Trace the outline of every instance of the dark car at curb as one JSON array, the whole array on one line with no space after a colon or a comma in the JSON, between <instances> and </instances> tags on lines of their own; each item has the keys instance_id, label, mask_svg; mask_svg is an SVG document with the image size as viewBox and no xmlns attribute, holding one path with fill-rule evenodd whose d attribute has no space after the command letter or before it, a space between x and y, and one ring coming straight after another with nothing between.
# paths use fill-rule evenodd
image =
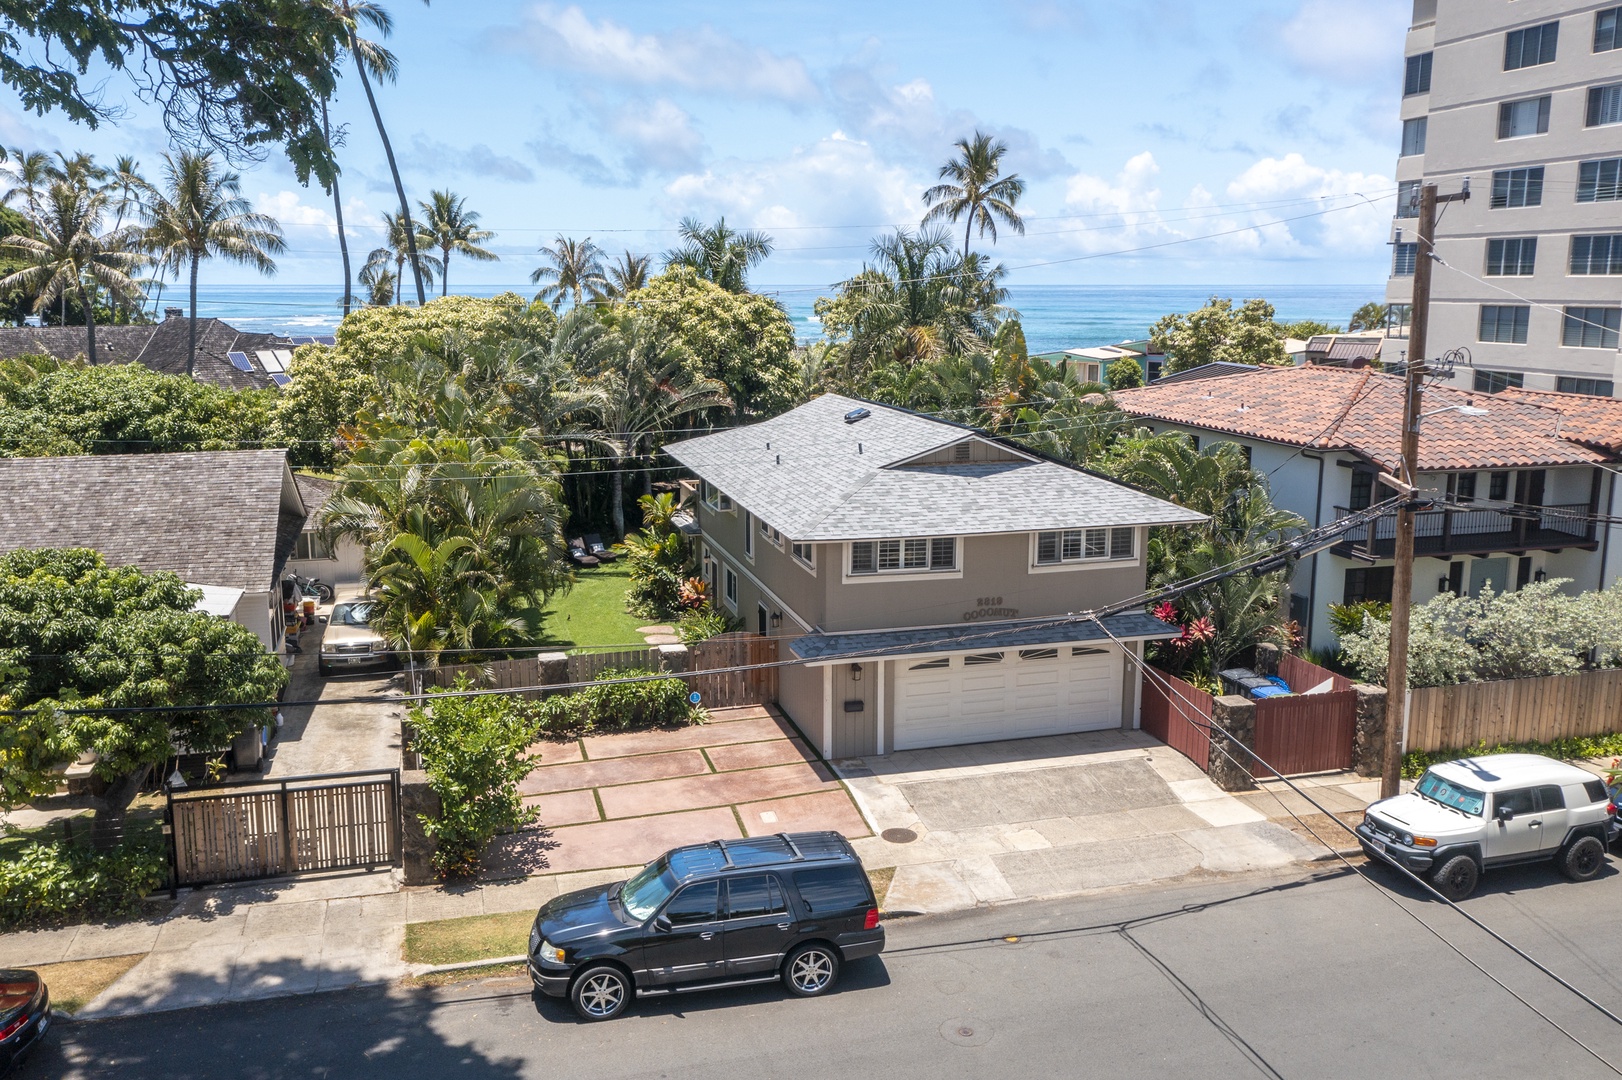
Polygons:
<instances>
[{"instance_id":1,"label":"dark car at curb","mask_svg":"<svg viewBox=\"0 0 1622 1080\"><path fill-rule=\"evenodd\" d=\"M8 1074L26 1055L46 1032L51 1024L51 1009L48 989L35 971L23 969L0 969L0 1075Z\"/></svg>"},{"instance_id":2,"label":"dark car at curb","mask_svg":"<svg viewBox=\"0 0 1622 1080\"><path fill-rule=\"evenodd\" d=\"M832 988L845 962L881 953L886 938L870 883L854 850L838 832L775 835L681 847L667 852L626 881L556 897L539 910L530 937L528 966L535 988L546 996L569 999L579 1017L589 1021L608 1020L622 1013L633 998L780 981L793 996L816 997Z\"/></svg>"}]
</instances>

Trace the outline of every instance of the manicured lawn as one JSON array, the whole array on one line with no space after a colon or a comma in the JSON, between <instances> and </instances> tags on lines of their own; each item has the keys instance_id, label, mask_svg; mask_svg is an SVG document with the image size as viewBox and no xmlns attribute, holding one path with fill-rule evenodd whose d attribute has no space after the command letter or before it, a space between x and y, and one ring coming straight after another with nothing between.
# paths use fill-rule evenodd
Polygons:
<instances>
[{"instance_id":1,"label":"manicured lawn","mask_svg":"<svg viewBox=\"0 0 1622 1080\"><path fill-rule=\"evenodd\" d=\"M640 647L644 641L637 628L657 621L632 615L626 610L625 595L629 585L629 576L622 562L577 570L577 581L568 593L555 596L547 609L544 626L545 644L563 649L602 646Z\"/></svg>"},{"instance_id":2,"label":"manicured lawn","mask_svg":"<svg viewBox=\"0 0 1622 1080\"><path fill-rule=\"evenodd\" d=\"M470 962L524 954L527 950L529 933L535 918L533 910L407 924L403 958L408 962L438 965Z\"/></svg>"},{"instance_id":3,"label":"manicured lawn","mask_svg":"<svg viewBox=\"0 0 1622 1080\"><path fill-rule=\"evenodd\" d=\"M142 953L122 956L40 965L34 968L47 985L53 1008L69 1014L77 1012L128 971L147 954Z\"/></svg>"}]
</instances>

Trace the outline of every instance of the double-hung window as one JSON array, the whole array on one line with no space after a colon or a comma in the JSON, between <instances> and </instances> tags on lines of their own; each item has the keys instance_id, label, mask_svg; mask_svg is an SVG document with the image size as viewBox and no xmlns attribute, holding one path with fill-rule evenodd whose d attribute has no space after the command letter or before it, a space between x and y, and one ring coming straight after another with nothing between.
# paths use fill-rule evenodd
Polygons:
<instances>
[{"instance_id":1,"label":"double-hung window","mask_svg":"<svg viewBox=\"0 0 1622 1080\"><path fill-rule=\"evenodd\" d=\"M781 550L783 546L783 538L780 532L763 520L758 520L760 534L765 540Z\"/></svg>"},{"instance_id":2,"label":"double-hung window","mask_svg":"<svg viewBox=\"0 0 1622 1080\"><path fill-rule=\"evenodd\" d=\"M1404 95L1409 96L1428 92L1431 87L1431 80L1433 53L1427 52L1415 56L1407 57L1406 64Z\"/></svg>"},{"instance_id":3,"label":"double-hung window","mask_svg":"<svg viewBox=\"0 0 1622 1080\"><path fill-rule=\"evenodd\" d=\"M1543 166L1494 171L1489 209L1495 209L1541 206L1545 171Z\"/></svg>"},{"instance_id":4,"label":"double-hung window","mask_svg":"<svg viewBox=\"0 0 1622 1080\"><path fill-rule=\"evenodd\" d=\"M1580 162L1576 198L1576 202L1622 201L1622 157Z\"/></svg>"},{"instance_id":5,"label":"double-hung window","mask_svg":"<svg viewBox=\"0 0 1622 1080\"><path fill-rule=\"evenodd\" d=\"M1582 377L1557 377L1557 388L1558 392L1604 397L1614 397L1614 381Z\"/></svg>"},{"instance_id":6,"label":"double-hung window","mask_svg":"<svg viewBox=\"0 0 1622 1080\"><path fill-rule=\"evenodd\" d=\"M1497 138L1501 140L1543 134L1548 132L1551 98L1548 94L1539 97L1501 103L1499 109Z\"/></svg>"},{"instance_id":7,"label":"double-hung window","mask_svg":"<svg viewBox=\"0 0 1622 1080\"><path fill-rule=\"evenodd\" d=\"M1592 127L1622 123L1622 82L1601 86L1591 87L1588 91L1585 126Z\"/></svg>"},{"instance_id":8,"label":"double-hung window","mask_svg":"<svg viewBox=\"0 0 1622 1080\"><path fill-rule=\"evenodd\" d=\"M811 543L796 542L791 545L791 553L793 558L809 569L815 570L815 545Z\"/></svg>"},{"instance_id":9,"label":"double-hung window","mask_svg":"<svg viewBox=\"0 0 1622 1080\"><path fill-rule=\"evenodd\" d=\"M1480 310L1478 340L1486 342L1526 344L1529 324L1530 307L1525 305L1482 305Z\"/></svg>"},{"instance_id":10,"label":"double-hung window","mask_svg":"<svg viewBox=\"0 0 1622 1080\"><path fill-rule=\"evenodd\" d=\"M1526 276L1534 273L1537 242L1535 237L1520 238L1495 238L1488 241L1485 273L1489 276Z\"/></svg>"},{"instance_id":11,"label":"double-hung window","mask_svg":"<svg viewBox=\"0 0 1622 1080\"><path fill-rule=\"evenodd\" d=\"M1403 121L1400 155L1405 156L1421 155L1425 153L1427 126L1427 118L1421 117Z\"/></svg>"},{"instance_id":12,"label":"double-hung window","mask_svg":"<svg viewBox=\"0 0 1622 1080\"><path fill-rule=\"evenodd\" d=\"M1562 336L1562 345L1570 347L1617 349L1622 325L1622 307L1568 306L1564 308Z\"/></svg>"},{"instance_id":13,"label":"double-hung window","mask_svg":"<svg viewBox=\"0 0 1622 1080\"><path fill-rule=\"evenodd\" d=\"M1572 236L1570 254L1570 274L1575 275L1605 275L1622 274L1622 234Z\"/></svg>"},{"instance_id":14,"label":"double-hung window","mask_svg":"<svg viewBox=\"0 0 1622 1080\"><path fill-rule=\"evenodd\" d=\"M1419 203L1422 181L1417 180L1399 182L1397 197L1397 203L1395 217L1400 218L1417 218L1419 214Z\"/></svg>"},{"instance_id":15,"label":"double-hung window","mask_svg":"<svg viewBox=\"0 0 1622 1080\"><path fill-rule=\"evenodd\" d=\"M744 515L744 526L743 535L745 556L752 561L754 558L753 517L747 510Z\"/></svg>"},{"instance_id":16,"label":"double-hung window","mask_svg":"<svg viewBox=\"0 0 1622 1080\"><path fill-rule=\"evenodd\" d=\"M1524 384L1524 373L1495 371L1483 369L1475 369L1473 385L1476 392L1495 394L1511 388L1521 388Z\"/></svg>"},{"instance_id":17,"label":"double-hung window","mask_svg":"<svg viewBox=\"0 0 1622 1080\"><path fill-rule=\"evenodd\" d=\"M1507 34L1504 64L1505 71L1551 63L1556 59L1559 23L1557 21L1512 31Z\"/></svg>"},{"instance_id":18,"label":"double-hung window","mask_svg":"<svg viewBox=\"0 0 1622 1080\"><path fill-rule=\"evenodd\" d=\"M733 611L737 612L738 600L738 576L730 566L724 566L724 597L726 605Z\"/></svg>"},{"instance_id":19,"label":"double-hung window","mask_svg":"<svg viewBox=\"0 0 1622 1080\"><path fill-rule=\"evenodd\" d=\"M1596 53L1614 50L1622 46L1622 7L1615 7L1596 12L1593 51Z\"/></svg>"},{"instance_id":20,"label":"double-hung window","mask_svg":"<svg viewBox=\"0 0 1622 1080\"><path fill-rule=\"evenodd\" d=\"M1035 542L1035 563L1040 567L1084 562L1128 560L1135 558L1135 530L1131 527L1116 527L1037 532Z\"/></svg>"},{"instance_id":21,"label":"double-hung window","mask_svg":"<svg viewBox=\"0 0 1622 1080\"><path fill-rule=\"evenodd\" d=\"M850 544L850 575L857 576L893 574L914 574L957 570L957 542L955 537L935 537L857 541Z\"/></svg>"},{"instance_id":22,"label":"double-hung window","mask_svg":"<svg viewBox=\"0 0 1622 1080\"><path fill-rule=\"evenodd\" d=\"M1418 244L1410 242L1401 242L1393 245L1393 276L1414 276L1417 259Z\"/></svg>"}]
</instances>

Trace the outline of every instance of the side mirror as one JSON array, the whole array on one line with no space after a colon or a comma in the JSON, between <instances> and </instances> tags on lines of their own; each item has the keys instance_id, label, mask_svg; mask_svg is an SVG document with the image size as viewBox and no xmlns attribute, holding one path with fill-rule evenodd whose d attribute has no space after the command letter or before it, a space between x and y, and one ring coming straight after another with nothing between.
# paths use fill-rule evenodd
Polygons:
<instances>
[{"instance_id":1,"label":"side mirror","mask_svg":"<svg viewBox=\"0 0 1622 1080\"><path fill-rule=\"evenodd\" d=\"M1513 807L1507 805L1498 807L1496 813L1497 819L1501 822L1510 822L1515 816L1515 812Z\"/></svg>"},{"instance_id":2,"label":"side mirror","mask_svg":"<svg viewBox=\"0 0 1622 1080\"><path fill-rule=\"evenodd\" d=\"M660 914L654 918L652 924L655 930L662 932L669 932L673 928L673 924L669 918L664 914Z\"/></svg>"}]
</instances>

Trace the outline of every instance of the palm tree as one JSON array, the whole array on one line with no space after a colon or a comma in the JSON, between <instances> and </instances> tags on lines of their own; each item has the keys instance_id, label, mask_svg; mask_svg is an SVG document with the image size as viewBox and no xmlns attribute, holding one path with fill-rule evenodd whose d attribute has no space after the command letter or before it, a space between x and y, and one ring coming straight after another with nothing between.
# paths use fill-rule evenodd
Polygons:
<instances>
[{"instance_id":1,"label":"palm tree","mask_svg":"<svg viewBox=\"0 0 1622 1080\"><path fill-rule=\"evenodd\" d=\"M359 284L367 290L366 306L388 306L393 303L397 282L394 270L389 267L387 258L376 260L369 258L358 276ZM385 256L390 254L387 249L377 249L371 254L375 256L381 254Z\"/></svg>"},{"instance_id":2,"label":"palm tree","mask_svg":"<svg viewBox=\"0 0 1622 1080\"><path fill-rule=\"evenodd\" d=\"M477 261L499 261L499 256L477 245L493 237L493 232L478 228L480 214L465 208L465 199L448 191L432 191L430 201L419 204L425 216L423 236L442 251L441 274L442 296L448 295L448 264L453 250Z\"/></svg>"},{"instance_id":3,"label":"palm tree","mask_svg":"<svg viewBox=\"0 0 1622 1080\"><path fill-rule=\"evenodd\" d=\"M411 259L413 230L410 220L397 214L385 214L386 245L372 250L362 271L363 279L370 271L374 287L379 272L376 267L392 262L395 266L393 273L394 291L393 304L401 303L400 291L403 281L403 269ZM416 261L421 278L431 286L434 274L443 270L438 258L428 254L417 254Z\"/></svg>"},{"instance_id":4,"label":"palm tree","mask_svg":"<svg viewBox=\"0 0 1622 1080\"><path fill-rule=\"evenodd\" d=\"M712 226L706 226L695 218L687 216L679 224L679 231L684 243L678 248L665 254L666 266L689 266L705 278L732 292L744 292L747 288L747 271L770 255L773 249L773 241L766 233L752 230L739 232L727 227L723 216Z\"/></svg>"},{"instance_id":5,"label":"palm tree","mask_svg":"<svg viewBox=\"0 0 1622 1080\"><path fill-rule=\"evenodd\" d=\"M335 166L331 183L331 192L334 203L335 219L344 279L344 291L341 301L344 318L349 315L354 301L351 285L352 279L349 251L343 217L343 209L338 179L338 171ZM346 136L341 129L335 145L329 119L327 97L322 97L321 105L323 138L331 155L336 144L341 144ZM369 283L362 281L363 286Z\"/></svg>"},{"instance_id":6,"label":"palm tree","mask_svg":"<svg viewBox=\"0 0 1622 1080\"><path fill-rule=\"evenodd\" d=\"M405 221L404 245L413 269L419 306L426 303L425 277L417 249L415 230L410 219L409 206L397 164L368 74L380 81L394 82L398 73L398 60L387 48L359 36L362 25L369 25L386 37L392 32L392 18L384 8L370 0L324 0L332 17L338 20L343 30L385 151L399 203L401 218Z\"/></svg>"},{"instance_id":7,"label":"palm tree","mask_svg":"<svg viewBox=\"0 0 1622 1080\"><path fill-rule=\"evenodd\" d=\"M135 300L140 292L129 273L143 258L132 250L128 235L100 232L108 201L107 193L57 179L47 189L32 222L35 235L11 234L0 241L1 245L24 256L32 264L0 280L0 290L20 288L35 296L34 310L41 313L71 292L76 294L85 310L87 334L87 358L93 366L97 361L93 288L100 287L116 300Z\"/></svg>"},{"instance_id":8,"label":"palm tree","mask_svg":"<svg viewBox=\"0 0 1622 1080\"><path fill-rule=\"evenodd\" d=\"M932 187L924 193L924 201L930 208L923 219L923 224L944 219L954 223L966 215L964 258L968 257L971 230L978 226L981 237L989 232L994 244L997 238L997 223L999 219L1016 233L1024 235L1024 222L1014 207L1025 190L1025 182L1015 174L1000 177L1000 162L1007 149L1006 144L976 130L972 139L961 139L955 144L960 154L940 167L939 177L947 182Z\"/></svg>"},{"instance_id":9,"label":"palm tree","mask_svg":"<svg viewBox=\"0 0 1622 1080\"><path fill-rule=\"evenodd\" d=\"M165 154L164 190L156 194L143 212L148 225L144 244L157 254L160 265L177 273L189 269L190 289L187 377L194 374L196 350L197 285L200 262L206 258L219 257L258 269L263 275L275 274L276 266L272 256L286 250L277 221L256 212L240 194L240 176L219 166L211 152L182 151L177 154Z\"/></svg>"},{"instance_id":10,"label":"palm tree","mask_svg":"<svg viewBox=\"0 0 1622 1080\"><path fill-rule=\"evenodd\" d=\"M589 237L578 241L559 235L552 246L542 246L539 250L546 264L531 272L531 284L547 283L536 294L535 301L548 302L554 311L559 310L566 297L572 297L574 306L580 306L588 292L594 295L608 285L602 267L602 251Z\"/></svg>"},{"instance_id":11,"label":"palm tree","mask_svg":"<svg viewBox=\"0 0 1622 1080\"><path fill-rule=\"evenodd\" d=\"M676 344L651 321L636 315L621 327L619 354L583 387L575 408L593 421L577 433L577 437L604 450L611 468L611 512L616 538L625 537L623 480L627 467L652 455L659 436L688 416L731 405L724 386L715 380L690 378L683 370ZM651 491L651 473L644 473L645 487Z\"/></svg>"},{"instance_id":12,"label":"palm tree","mask_svg":"<svg viewBox=\"0 0 1622 1080\"><path fill-rule=\"evenodd\" d=\"M622 301L632 293L646 287L651 266L651 257L646 255L635 255L627 249L622 256L616 258L607 267L604 274L605 283L592 294L595 301Z\"/></svg>"},{"instance_id":13,"label":"palm tree","mask_svg":"<svg viewBox=\"0 0 1622 1080\"><path fill-rule=\"evenodd\" d=\"M39 151L26 152L17 147L8 152L7 171L13 182L0 199L0 205L10 205L19 198L23 200L25 214L36 217L39 212L39 194L51 181L53 172L51 160L47 154Z\"/></svg>"}]
</instances>

